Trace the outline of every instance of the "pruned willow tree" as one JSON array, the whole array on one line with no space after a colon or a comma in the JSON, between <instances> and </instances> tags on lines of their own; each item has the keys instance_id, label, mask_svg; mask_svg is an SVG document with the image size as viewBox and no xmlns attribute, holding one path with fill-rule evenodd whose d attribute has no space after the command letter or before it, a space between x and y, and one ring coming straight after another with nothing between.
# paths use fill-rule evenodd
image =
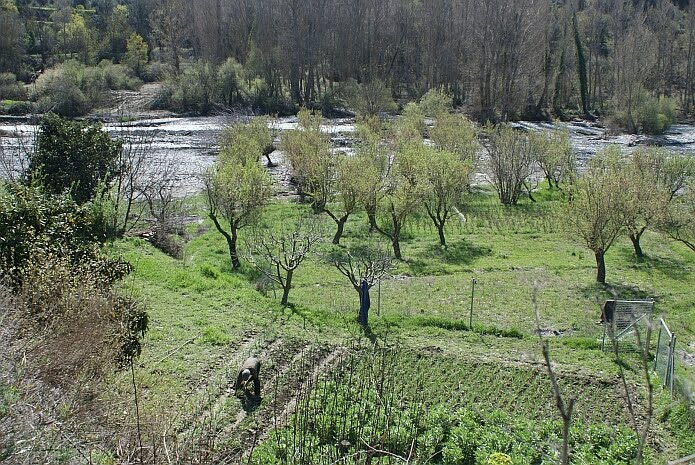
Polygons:
<instances>
[{"instance_id":1,"label":"pruned willow tree","mask_svg":"<svg viewBox=\"0 0 695 465\"><path fill-rule=\"evenodd\" d=\"M308 109L303 109L298 114L299 124L296 130L288 131L283 137L282 146L289 160L294 178L301 194L310 198L312 208L315 213L325 213L336 225L336 231L333 238L333 244L339 244L348 218L357 210L363 191L367 186L361 174L361 161L341 151L332 151L328 137L321 130L322 118L319 112L313 116Z\"/></svg>"},{"instance_id":2,"label":"pruned willow tree","mask_svg":"<svg viewBox=\"0 0 695 465\"><path fill-rule=\"evenodd\" d=\"M670 237L680 242L695 252L695 179L692 179L690 184L684 187L683 192L679 195L670 203L669 208L664 211L659 223L660 229L664 230Z\"/></svg>"},{"instance_id":3,"label":"pruned willow tree","mask_svg":"<svg viewBox=\"0 0 695 465\"><path fill-rule=\"evenodd\" d=\"M459 160L464 163L469 167L467 178L461 178L461 181L465 183L465 187L469 190L472 180L472 176L479 164L481 147L478 141L478 131L472 122L464 115L441 112L437 114L434 126L428 129L428 132L431 140L438 149L450 152L456 154Z\"/></svg>"},{"instance_id":4,"label":"pruned willow tree","mask_svg":"<svg viewBox=\"0 0 695 465\"><path fill-rule=\"evenodd\" d=\"M227 129L223 145L217 162L204 174L205 196L209 216L218 231L227 241L232 268L241 267L238 250L238 234L239 230L252 224L257 220L258 215L272 194L271 179L259 161L263 148L256 138L252 137L244 126L233 126Z\"/></svg>"},{"instance_id":5,"label":"pruned willow tree","mask_svg":"<svg viewBox=\"0 0 695 465\"><path fill-rule=\"evenodd\" d=\"M445 227L446 221L457 212L456 208L461 202L463 197L467 192L468 181L471 168L470 162L454 153L446 150L442 150L429 146L422 146L419 160L420 192L425 210L437 229L441 246L446 248Z\"/></svg>"},{"instance_id":6,"label":"pruned willow tree","mask_svg":"<svg viewBox=\"0 0 695 465\"><path fill-rule=\"evenodd\" d=\"M385 127L379 121L372 119L365 124L357 124L357 141L355 157L358 161L360 168L361 187L359 200L366 212L371 231L377 230L377 210L383 191L384 182L390 163L389 148L382 140L382 133Z\"/></svg>"},{"instance_id":7,"label":"pruned willow tree","mask_svg":"<svg viewBox=\"0 0 695 465\"><path fill-rule=\"evenodd\" d=\"M567 209L564 215L567 229L570 235L582 241L584 245L594 253L597 267L596 282L605 284L606 276L605 255L619 235L623 232L625 223L623 209L625 180L618 166L621 162L619 149L611 147L596 155L589 163L586 173L577 179L575 183L568 188L569 192Z\"/></svg>"},{"instance_id":8,"label":"pruned willow tree","mask_svg":"<svg viewBox=\"0 0 695 465\"><path fill-rule=\"evenodd\" d=\"M309 255L315 246L323 240L323 227L317 216L299 218L292 224L283 224L280 228L256 227L247 242L247 253L249 262L269 279L282 287L283 291L280 304L284 306L289 304L288 300L294 274L298 267Z\"/></svg>"},{"instance_id":9,"label":"pruned willow tree","mask_svg":"<svg viewBox=\"0 0 695 465\"><path fill-rule=\"evenodd\" d=\"M560 189L560 184L572 180L575 172L575 157L567 130L554 130L552 131L540 131L529 134L532 154L532 159L542 171L548 183L549 189Z\"/></svg>"},{"instance_id":10,"label":"pruned willow tree","mask_svg":"<svg viewBox=\"0 0 695 465\"><path fill-rule=\"evenodd\" d=\"M425 147L420 143L408 143L401 146L393 156L393 160L384 176L379 204L381 215L377 215L376 230L390 240L395 258L401 260L402 256L400 244L400 239L406 220L416 212L422 200L422 185L420 181L421 161L424 156ZM382 224L379 224L378 218L382 218Z\"/></svg>"}]
</instances>

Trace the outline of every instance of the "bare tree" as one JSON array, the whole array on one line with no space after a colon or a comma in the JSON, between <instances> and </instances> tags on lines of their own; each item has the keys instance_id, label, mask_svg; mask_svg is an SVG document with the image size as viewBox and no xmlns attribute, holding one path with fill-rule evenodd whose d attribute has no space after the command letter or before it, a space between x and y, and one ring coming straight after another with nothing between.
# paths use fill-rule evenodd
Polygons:
<instances>
[{"instance_id":1,"label":"bare tree","mask_svg":"<svg viewBox=\"0 0 695 465\"><path fill-rule=\"evenodd\" d=\"M528 136L508 126L501 126L494 129L487 127L490 134L489 142L486 147L488 154L488 175L491 182L498 194L500 200L503 205L516 205L525 183L531 174L532 154L532 149Z\"/></svg>"},{"instance_id":2,"label":"bare tree","mask_svg":"<svg viewBox=\"0 0 695 465\"><path fill-rule=\"evenodd\" d=\"M130 231L138 224L147 208L147 202L144 201L146 192L155 190L153 184L164 179L159 176L150 176L150 163L152 162L154 133L135 135L126 134L122 139L122 147L117 161L119 168L117 177L111 190L113 208L111 222L111 227L115 234L120 236Z\"/></svg>"},{"instance_id":3,"label":"bare tree","mask_svg":"<svg viewBox=\"0 0 695 465\"><path fill-rule=\"evenodd\" d=\"M551 383L554 398L563 423L562 434L561 465L569 465L569 432L575 399L571 397L566 401L562 396L558 382L552 367L548 343L542 336L540 318L537 299L538 289L538 283L534 282L532 297L538 337L548 373Z\"/></svg>"},{"instance_id":4,"label":"bare tree","mask_svg":"<svg viewBox=\"0 0 695 465\"><path fill-rule=\"evenodd\" d=\"M258 269L272 281L280 285L283 289L283 294L281 300L281 305L288 306L288 299L294 273L299 266L308 256L314 246L323 240L323 227L316 218L299 218L293 228L285 227L278 230L273 230L266 228L256 228L249 239L246 254L250 263Z\"/></svg>"},{"instance_id":5,"label":"bare tree","mask_svg":"<svg viewBox=\"0 0 695 465\"><path fill-rule=\"evenodd\" d=\"M154 244L164 244L171 235L180 231L181 212L185 203L185 196L176 190L179 184L177 177L179 168L179 161L170 155L165 154L157 159L150 160L149 174L141 177L136 188L141 194L154 223L152 228L154 235Z\"/></svg>"},{"instance_id":6,"label":"bare tree","mask_svg":"<svg viewBox=\"0 0 695 465\"><path fill-rule=\"evenodd\" d=\"M342 274L349 279L356 292L362 297L362 291L361 282L366 281L369 289L385 275L395 267L391 255L381 249L370 247L352 247L345 249L335 249L328 255L328 259L338 270Z\"/></svg>"}]
</instances>

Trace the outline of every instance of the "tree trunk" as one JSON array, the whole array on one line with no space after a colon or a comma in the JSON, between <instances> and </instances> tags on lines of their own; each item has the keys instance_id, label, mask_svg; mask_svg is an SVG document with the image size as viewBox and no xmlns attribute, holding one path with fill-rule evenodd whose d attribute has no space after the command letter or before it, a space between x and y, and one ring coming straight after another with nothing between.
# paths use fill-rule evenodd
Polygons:
<instances>
[{"instance_id":1,"label":"tree trunk","mask_svg":"<svg viewBox=\"0 0 695 465\"><path fill-rule=\"evenodd\" d=\"M437 224L437 227L440 241L440 245L444 247L445 249L447 246L446 241L444 233L444 222Z\"/></svg>"},{"instance_id":2,"label":"tree trunk","mask_svg":"<svg viewBox=\"0 0 695 465\"><path fill-rule=\"evenodd\" d=\"M634 248L635 254L638 258L642 258L643 256L643 251L642 251L640 243L641 233L630 233L629 236Z\"/></svg>"},{"instance_id":3,"label":"tree trunk","mask_svg":"<svg viewBox=\"0 0 695 465\"><path fill-rule=\"evenodd\" d=\"M394 257L399 260L402 260L402 258L398 236L394 235L392 239L392 244L394 253Z\"/></svg>"},{"instance_id":4,"label":"tree trunk","mask_svg":"<svg viewBox=\"0 0 695 465\"><path fill-rule=\"evenodd\" d=\"M604 251L596 251L595 255L597 266L597 277L596 279L598 283L605 284L605 279L606 273L605 266Z\"/></svg>"},{"instance_id":5,"label":"tree trunk","mask_svg":"<svg viewBox=\"0 0 695 465\"><path fill-rule=\"evenodd\" d=\"M241 268L240 261L238 255L237 247L238 237L238 231L237 227L233 226L231 228L231 236L228 240L228 242L230 253L231 261L233 269Z\"/></svg>"},{"instance_id":6,"label":"tree trunk","mask_svg":"<svg viewBox=\"0 0 695 465\"><path fill-rule=\"evenodd\" d=\"M288 269L286 278L284 284L283 293L281 301L281 305L286 306L288 305L288 297L291 286L292 276L293 274L293 270L289 270Z\"/></svg>"},{"instance_id":7,"label":"tree trunk","mask_svg":"<svg viewBox=\"0 0 695 465\"><path fill-rule=\"evenodd\" d=\"M224 230L218 220L217 216L211 212L209 215L213 222L218 232L224 236L227 242L229 250L230 257L232 268L237 268L240 266L237 254L236 246L237 240L237 233L235 225L232 223L230 224L231 234ZM234 264L236 259L236 265Z\"/></svg>"},{"instance_id":8,"label":"tree trunk","mask_svg":"<svg viewBox=\"0 0 695 465\"><path fill-rule=\"evenodd\" d=\"M367 205L365 207L367 214L370 227L369 232L373 232L374 230L378 230L377 224L376 221L376 206L368 205Z\"/></svg>"},{"instance_id":9,"label":"tree trunk","mask_svg":"<svg viewBox=\"0 0 695 465\"><path fill-rule=\"evenodd\" d=\"M332 241L333 244L338 245L341 238L344 230L344 226L348 218L347 215L336 220L337 228L337 230Z\"/></svg>"}]
</instances>

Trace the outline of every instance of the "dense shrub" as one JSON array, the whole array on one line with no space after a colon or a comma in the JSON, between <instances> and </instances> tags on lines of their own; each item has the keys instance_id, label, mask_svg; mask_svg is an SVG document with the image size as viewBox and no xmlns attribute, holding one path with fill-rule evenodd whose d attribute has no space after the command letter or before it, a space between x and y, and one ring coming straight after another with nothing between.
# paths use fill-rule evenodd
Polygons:
<instances>
[{"instance_id":1,"label":"dense shrub","mask_svg":"<svg viewBox=\"0 0 695 465\"><path fill-rule=\"evenodd\" d=\"M0 73L0 100L6 99L9 100L25 100L27 97L27 93L22 83L17 81L16 76L11 73Z\"/></svg>"},{"instance_id":2,"label":"dense shrub","mask_svg":"<svg viewBox=\"0 0 695 465\"><path fill-rule=\"evenodd\" d=\"M639 133L650 134L659 134L664 132L675 122L677 114L677 102L672 98L665 97L657 98L650 95L643 91L637 95L632 113L633 120L632 122L634 131ZM627 112L623 107L624 103L620 101L620 104L616 104L610 119L613 125L630 130L630 122Z\"/></svg>"},{"instance_id":3,"label":"dense shrub","mask_svg":"<svg viewBox=\"0 0 695 465\"><path fill-rule=\"evenodd\" d=\"M20 101L6 100L4 101L0 101L0 115L11 115L16 116L29 114L35 112L35 107L33 103L28 101Z\"/></svg>"},{"instance_id":4,"label":"dense shrub","mask_svg":"<svg viewBox=\"0 0 695 465\"><path fill-rule=\"evenodd\" d=\"M86 368L93 370L103 369L100 353L122 366L138 355L140 350L140 339L147 327L147 315L137 302L115 295L110 286L130 271L130 264L109 258L102 254L99 246L101 225L91 205L78 205L66 195L45 195L39 189L14 184L7 186L0 198L0 262L1 278L12 285L15 295L15 310L24 332L30 332L39 342L36 349L48 376L58 382L69 382L71 377ZM56 346L64 350L56 351Z\"/></svg>"},{"instance_id":5,"label":"dense shrub","mask_svg":"<svg viewBox=\"0 0 695 465\"><path fill-rule=\"evenodd\" d=\"M108 60L102 60L97 68L86 68L86 70L94 70L94 72L99 74L99 79L103 81L104 87L111 90L136 90L141 87L142 81L135 76L132 69L122 64L114 64Z\"/></svg>"},{"instance_id":6,"label":"dense shrub","mask_svg":"<svg viewBox=\"0 0 695 465\"><path fill-rule=\"evenodd\" d=\"M96 67L90 67L74 60L69 60L48 70L37 79L34 99L38 101L39 107L42 112L53 112L62 116L79 116L87 114L93 107L107 103L109 96L107 91L123 89L136 90L143 83L133 75L133 71L126 66L112 63L108 60L104 60Z\"/></svg>"},{"instance_id":7,"label":"dense shrub","mask_svg":"<svg viewBox=\"0 0 695 465\"><path fill-rule=\"evenodd\" d=\"M29 177L32 183L42 186L49 193L58 194L68 191L76 202L83 203L94 198L100 188L110 183L116 176L120 168L117 164L122 144L111 139L110 135L102 130L100 124L88 124L83 122L66 120L55 115L49 114L43 118L40 124L34 152L29 155Z\"/></svg>"},{"instance_id":8,"label":"dense shrub","mask_svg":"<svg viewBox=\"0 0 695 465\"><path fill-rule=\"evenodd\" d=\"M637 109L637 124L639 132L647 134L660 134L667 130L676 120L676 113L677 103L673 98L662 97L658 99L652 97L645 100Z\"/></svg>"},{"instance_id":9,"label":"dense shrub","mask_svg":"<svg viewBox=\"0 0 695 465\"><path fill-rule=\"evenodd\" d=\"M0 271L13 282L21 282L21 270L33 254L41 253L65 257L71 262L84 261L106 283L112 282L126 274L129 269L126 264L102 258L97 246L104 238L104 227L100 220L100 215L91 204L79 205L67 195L46 195L38 188L25 186L18 184L6 184L0 194Z\"/></svg>"},{"instance_id":10,"label":"dense shrub","mask_svg":"<svg viewBox=\"0 0 695 465\"><path fill-rule=\"evenodd\" d=\"M38 110L44 113L53 112L61 116L71 117L84 115L91 109L91 105L79 85L69 73L65 73L62 64L47 70L36 80L36 90L33 99L37 101Z\"/></svg>"}]
</instances>

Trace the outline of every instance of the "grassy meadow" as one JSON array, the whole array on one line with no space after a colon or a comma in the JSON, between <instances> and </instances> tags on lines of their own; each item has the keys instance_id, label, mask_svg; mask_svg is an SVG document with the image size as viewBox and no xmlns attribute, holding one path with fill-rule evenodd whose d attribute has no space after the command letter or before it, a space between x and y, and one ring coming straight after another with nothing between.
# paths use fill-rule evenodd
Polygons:
<instances>
[{"instance_id":1,"label":"grassy meadow","mask_svg":"<svg viewBox=\"0 0 695 465\"><path fill-rule=\"evenodd\" d=\"M516 207L503 207L489 190L470 194L460 209L467 220L450 219L446 230L448 248L439 246L436 228L425 217L409 220L402 244L403 257L389 277L372 288L369 331L365 334L357 322L358 296L350 284L326 259L334 224L326 221L326 240L296 271L287 309L279 305L281 290L272 288L246 261L240 271L232 271L225 240L206 219L189 225L182 259L171 258L141 239L130 238L110 244L110 254L126 258L135 269L122 285L122 291L146 302L151 320L134 374L138 391L139 420L150 437L148 448L160 457L186 453L192 463L344 463L399 463L408 457L416 463L488 463L494 453L505 453L516 463L556 463L560 425L538 339L532 299L535 287L543 334L549 339L551 357L564 395L575 398L572 463L628 463L636 441L619 372L622 365L640 426L648 414L645 381L635 353L625 353L620 366L612 353L601 351L600 305L608 298L655 300L655 308L677 336L680 350L695 345L695 253L652 231L643 236L644 259L635 258L629 239L621 237L606 255L607 286L596 285L594 255L564 231L559 195L545 190ZM648 462L659 463L692 453L695 439L685 408L656 387L655 412L648 438ZM235 398L232 388L240 363L251 354L261 357L262 399ZM349 219L340 246L390 243L370 229L363 213ZM263 220L277 225L310 212L306 205L278 201L265 210ZM122 372L104 396L113 400L133 399L131 372ZM124 401L124 408L113 414L115 422L135 426L134 403ZM692 383L695 369L678 358L676 372L680 385ZM468 325L473 277L473 328ZM494 438L510 433L507 443Z\"/></svg>"}]
</instances>

